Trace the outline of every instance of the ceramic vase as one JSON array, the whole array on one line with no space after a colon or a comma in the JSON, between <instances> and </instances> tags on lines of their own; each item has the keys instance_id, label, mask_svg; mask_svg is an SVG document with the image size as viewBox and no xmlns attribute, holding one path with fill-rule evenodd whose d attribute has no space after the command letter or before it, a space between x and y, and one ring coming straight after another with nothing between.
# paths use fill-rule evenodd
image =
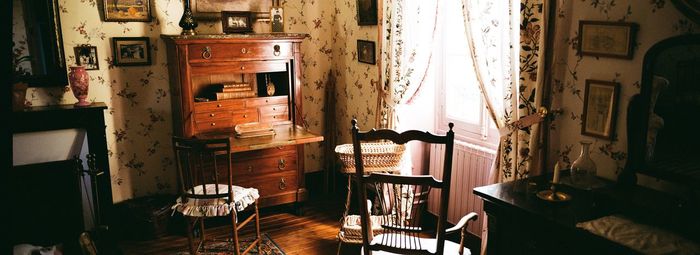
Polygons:
<instances>
[{"instance_id":1,"label":"ceramic vase","mask_svg":"<svg viewBox=\"0 0 700 255\"><path fill-rule=\"evenodd\" d=\"M571 168L571 178L573 183L578 186L587 186L594 178L597 174L597 168L595 162L591 159L590 154L590 147L592 143L589 141L581 141L581 152L579 157L572 163Z\"/></svg>"},{"instance_id":2,"label":"ceramic vase","mask_svg":"<svg viewBox=\"0 0 700 255\"><path fill-rule=\"evenodd\" d=\"M77 106L89 106L91 103L86 100L87 99L89 84L89 76L84 66L71 66L70 71L68 75L70 86L74 96L78 99L78 102L73 105Z\"/></svg>"},{"instance_id":3,"label":"ceramic vase","mask_svg":"<svg viewBox=\"0 0 700 255\"><path fill-rule=\"evenodd\" d=\"M185 0L184 3L184 9L183 14L179 22L179 27L183 28L182 35L194 35L196 34L194 29L198 26L198 22L194 19L193 14L190 7L190 0Z\"/></svg>"}]
</instances>

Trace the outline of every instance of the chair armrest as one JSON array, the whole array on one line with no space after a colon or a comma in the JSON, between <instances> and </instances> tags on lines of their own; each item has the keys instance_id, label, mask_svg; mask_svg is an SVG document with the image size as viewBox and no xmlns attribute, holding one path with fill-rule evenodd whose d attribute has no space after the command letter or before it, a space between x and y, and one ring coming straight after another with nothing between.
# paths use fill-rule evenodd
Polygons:
<instances>
[{"instance_id":1,"label":"chair armrest","mask_svg":"<svg viewBox=\"0 0 700 255\"><path fill-rule=\"evenodd\" d=\"M461 231L464 227L465 229L469 220L475 221L478 217L478 216L475 212L471 212L460 219L458 223L454 226L446 230L446 234L450 234L455 233Z\"/></svg>"}]
</instances>

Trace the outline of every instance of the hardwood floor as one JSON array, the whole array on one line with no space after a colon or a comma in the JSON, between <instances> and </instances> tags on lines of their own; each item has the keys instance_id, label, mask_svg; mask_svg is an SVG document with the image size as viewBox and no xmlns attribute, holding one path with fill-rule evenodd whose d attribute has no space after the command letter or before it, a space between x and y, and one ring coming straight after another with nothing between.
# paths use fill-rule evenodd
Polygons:
<instances>
[{"instance_id":1,"label":"hardwood floor","mask_svg":"<svg viewBox=\"0 0 700 255\"><path fill-rule=\"evenodd\" d=\"M342 215L344 195L337 195L325 199L313 198L306 204L303 216L298 216L292 213L291 206L281 206L261 210L261 231L266 233L289 255L301 254L306 255L331 255L336 254L338 243L336 238L339 228L339 221ZM180 235L172 235L149 241L121 241L119 245L125 254L172 254L179 251L184 251L188 249L187 239L184 233ZM221 223L216 227L208 228L206 233L217 238L225 238L230 236L229 230L230 226ZM355 255L360 254L360 245L343 244L340 254ZM478 240L468 240L467 245L473 253L480 250ZM252 235L254 228L250 226L242 231L242 236ZM219 224L215 222L211 225Z\"/></svg>"},{"instance_id":2,"label":"hardwood floor","mask_svg":"<svg viewBox=\"0 0 700 255\"><path fill-rule=\"evenodd\" d=\"M336 237L339 227L339 220L342 215L342 199L335 199L315 200L307 203L303 216L296 216L288 206L283 206L261 210L261 231L267 233L288 255L301 254L312 255L316 254L323 255L336 253L338 243ZM150 241L120 241L120 246L125 254L172 254L178 251L187 251L187 236L183 235L172 235ZM207 235L213 235L218 238L224 238L230 236L228 224L207 229ZM359 254L359 246L353 245L342 245L342 254ZM247 228L242 231L242 236L252 235L253 227Z\"/></svg>"}]
</instances>

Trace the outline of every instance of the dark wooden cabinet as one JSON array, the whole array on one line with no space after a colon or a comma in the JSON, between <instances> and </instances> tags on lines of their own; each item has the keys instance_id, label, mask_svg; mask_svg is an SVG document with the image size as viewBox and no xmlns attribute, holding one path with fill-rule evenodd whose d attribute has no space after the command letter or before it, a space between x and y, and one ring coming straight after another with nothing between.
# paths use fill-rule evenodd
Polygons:
<instances>
[{"instance_id":1,"label":"dark wooden cabinet","mask_svg":"<svg viewBox=\"0 0 700 255\"><path fill-rule=\"evenodd\" d=\"M568 202L550 202L540 199L533 193L526 193L523 187L529 182L537 183L537 187L545 189L549 186L548 182L551 178L539 176L518 181L496 184L475 188L473 192L484 200L484 211L487 215L488 225L487 254L638 254L635 251L576 227L576 223L586 221L619 212L615 202L603 194L590 191L579 190L566 186L560 185L560 189L574 197Z\"/></svg>"},{"instance_id":2,"label":"dark wooden cabinet","mask_svg":"<svg viewBox=\"0 0 700 255\"><path fill-rule=\"evenodd\" d=\"M304 162L303 143L323 141L323 137L309 132L298 124L302 124L301 65L300 45L306 34L295 34L277 33L273 34L199 35L194 36L166 35L161 36L166 41L171 86L174 134L179 136L205 138L227 136L232 140L234 183L259 189L261 207L303 201L307 198L304 182ZM275 133L273 137L236 138L233 130L236 125L253 122L274 124ZM251 83L256 96L242 98L217 100L216 94L225 83ZM274 94L268 96L267 87L268 82L274 83Z\"/></svg>"}]
</instances>

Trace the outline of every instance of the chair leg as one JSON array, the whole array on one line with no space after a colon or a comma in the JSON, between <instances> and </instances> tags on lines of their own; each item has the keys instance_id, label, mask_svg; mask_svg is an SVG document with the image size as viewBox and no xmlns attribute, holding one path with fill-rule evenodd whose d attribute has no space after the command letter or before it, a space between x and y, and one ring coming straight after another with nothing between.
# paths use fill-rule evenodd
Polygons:
<instances>
[{"instance_id":1,"label":"chair leg","mask_svg":"<svg viewBox=\"0 0 700 255\"><path fill-rule=\"evenodd\" d=\"M187 236L189 245L190 253L192 255L198 255L196 246L195 248L193 232L194 228L193 227L196 222L196 219L193 220L192 218L188 217L186 217L187 232Z\"/></svg>"},{"instance_id":2,"label":"chair leg","mask_svg":"<svg viewBox=\"0 0 700 255\"><path fill-rule=\"evenodd\" d=\"M262 253L261 246L262 241L261 237L260 228L260 219L259 215L257 199L254 204L255 216L256 232L256 236L257 244L258 254L261 254Z\"/></svg>"},{"instance_id":3,"label":"chair leg","mask_svg":"<svg viewBox=\"0 0 700 255\"><path fill-rule=\"evenodd\" d=\"M342 241L339 240L337 250L336 255L340 255L341 248L342 244Z\"/></svg>"},{"instance_id":4,"label":"chair leg","mask_svg":"<svg viewBox=\"0 0 700 255\"><path fill-rule=\"evenodd\" d=\"M236 255L240 255L240 249L238 237L237 225L237 214L234 209L234 212L231 213L232 217L231 218L233 228L232 229L232 236L234 248L234 254Z\"/></svg>"}]
</instances>

